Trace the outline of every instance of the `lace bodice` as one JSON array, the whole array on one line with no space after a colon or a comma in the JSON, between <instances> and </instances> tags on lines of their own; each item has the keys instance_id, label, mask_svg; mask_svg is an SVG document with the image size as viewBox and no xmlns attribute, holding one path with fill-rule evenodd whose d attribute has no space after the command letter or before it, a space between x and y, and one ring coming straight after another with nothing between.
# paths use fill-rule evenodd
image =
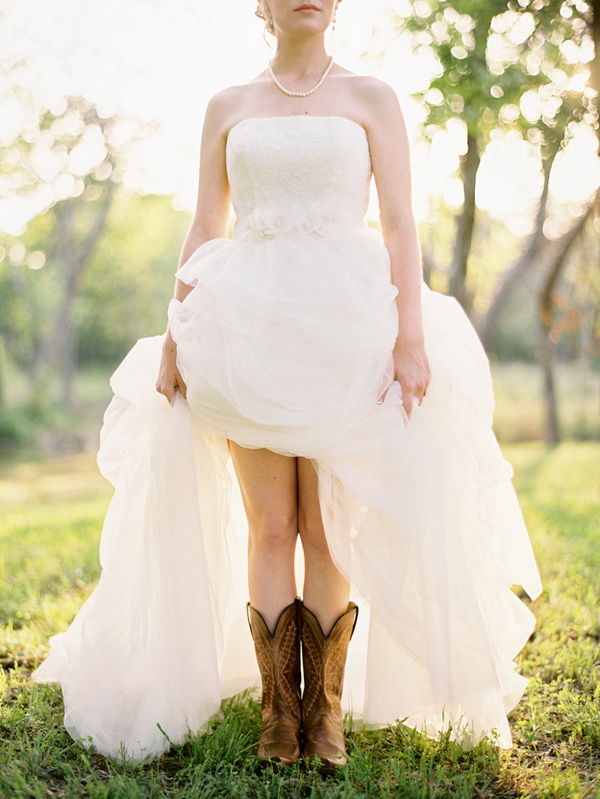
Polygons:
<instances>
[{"instance_id":1,"label":"lace bodice","mask_svg":"<svg viewBox=\"0 0 600 799\"><path fill-rule=\"evenodd\" d=\"M324 233L330 225L363 225L369 199L371 168L367 134L361 125L345 117L334 116L298 115L294 116L249 118L233 126L227 139L227 170L236 221L234 237L261 238L299 232Z\"/></svg>"}]
</instances>

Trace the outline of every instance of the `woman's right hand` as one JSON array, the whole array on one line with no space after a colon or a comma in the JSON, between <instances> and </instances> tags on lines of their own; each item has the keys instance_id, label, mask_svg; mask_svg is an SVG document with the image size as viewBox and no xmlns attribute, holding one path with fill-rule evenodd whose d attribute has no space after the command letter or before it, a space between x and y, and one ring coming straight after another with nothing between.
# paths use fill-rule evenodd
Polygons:
<instances>
[{"instance_id":1,"label":"woman's right hand","mask_svg":"<svg viewBox=\"0 0 600 799\"><path fill-rule=\"evenodd\" d=\"M167 398L170 404L171 403L178 389L182 396L186 399L187 391L187 387L177 366L176 360L177 354L177 348L175 343L168 335L163 348L159 372L156 383L156 390Z\"/></svg>"}]
</instances>

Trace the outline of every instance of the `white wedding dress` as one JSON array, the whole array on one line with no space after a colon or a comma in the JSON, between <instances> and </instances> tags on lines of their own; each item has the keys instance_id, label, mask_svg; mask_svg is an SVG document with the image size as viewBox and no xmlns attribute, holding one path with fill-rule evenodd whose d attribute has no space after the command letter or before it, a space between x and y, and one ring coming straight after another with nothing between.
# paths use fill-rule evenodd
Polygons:
<instances>
[{"instance_id":1,"label":"white wedding dress","mask_svg":"<svg viewBox=\"0 0 600 799\"><path fill-rule=\"evenodd\" d=\"M434 737L451 725L453 738L468 747L493 731L500 747L512 744L506 714L519 701L528 680L516 673L513 660L532 631L535 619L510 588L519 583L533 599L541 590L538 571L511 480L512 472L491 430L494 401L488 361L473 327L456 300L422 286L423 327L432 380L424 400L408 418L402 406L400 385L395 381L382 404L377 400L392 381L391 354L397 329L396 290L390 282L389 256L378 233L365 225L371 172L368 139L362 126L341 116L289 116L248 119L234 126L227 141L227 167L236 219L233 239L214 239L200 246L178 272L178 278L195 287L183 302L172 300L168 315L189 397L169 403L154 390L163 337L140 339L110 381L115 394L105 416L99 455L100 470L116 487L101 536L101 580L67 631L51 638L51 653L34 674L35 681L62 683L67 731L106 755L155 756L206 726L223 699L259 681L247 620L246 529L237 483L228 457L227 437L242 445L312 458L318 474L322 513L332 556L352 584L352 596L362 608L348 658L343 705L354 717L375 726L402 721Z\"/></svg>"}]
</instances>

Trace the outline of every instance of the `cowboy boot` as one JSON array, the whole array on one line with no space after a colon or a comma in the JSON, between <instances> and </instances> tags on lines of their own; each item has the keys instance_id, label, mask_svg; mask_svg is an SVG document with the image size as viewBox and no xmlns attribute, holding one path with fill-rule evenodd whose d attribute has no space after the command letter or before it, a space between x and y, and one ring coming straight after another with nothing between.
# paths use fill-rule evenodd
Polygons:
<instances>
[{"instance_id":1,"label":"cowboy boot","mask_svg":"<svg viewBox=\"0 0 600 799\"><path fill-rule=\"evenodd\" d=\"M300 734L301 724L299 623L298 612L299 599L281 611L272 635L262 615L248 603L247 608L249 625L253 639L262 682L262 694L261 705L262 725L257 757L262 762L279 762L286 765L292 765L299 759L301 752Z\"/></svg>"},{"instance_id":2,"label":"cowboy boot","mask_svg":"<svg viewBox=\"0 0 600 799\"><path fill-rule=\"evenodd\" d=\"M316 616L301 603L300 608L300 631L304 679L304 688L302 698L303 740L303 756L306 761L321 761L321 771L328 772L347 763L345 748L341 700L347 648L355 627L358 615L358 606L351 602L346 612L338 618L329 634L325 636Z\"/></svg>"}]
</instances>

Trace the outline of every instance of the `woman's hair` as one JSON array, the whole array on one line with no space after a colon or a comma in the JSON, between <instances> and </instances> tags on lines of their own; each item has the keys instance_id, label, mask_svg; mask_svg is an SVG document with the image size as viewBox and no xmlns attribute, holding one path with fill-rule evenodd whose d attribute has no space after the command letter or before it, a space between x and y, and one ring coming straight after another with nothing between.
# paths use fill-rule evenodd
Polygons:
<instances>
[{"instance_id":1,"label":"woman's hair","mask_svg":"<svg viewBox=\"0 0 600 799\"><path fill-rule=\"evenodd\" d=\"M271 35L275 35L275 31L270 13L267 6L259 2L255 11L255 15L265 21L265 31ZM263 13L263 7L264 9L266 13Z\"/></svg>"}]
</instances>

